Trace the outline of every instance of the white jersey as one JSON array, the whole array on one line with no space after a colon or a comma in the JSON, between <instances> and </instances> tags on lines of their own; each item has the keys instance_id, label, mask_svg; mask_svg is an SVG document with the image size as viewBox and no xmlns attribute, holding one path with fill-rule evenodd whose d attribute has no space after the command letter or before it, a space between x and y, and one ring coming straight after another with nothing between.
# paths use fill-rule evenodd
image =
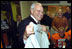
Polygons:
<instances>
[{"instance_id":1,"label":"white jersey","mask_svg":"<svg viewBox=\"0 0 72 49\"><path fill-rule=\"evenodd\" d=\"M34 30L35 34L30 35L27 40L25 44L25 48L49 48L50 43L48 39L48 37L46 33L47 32L43 32L41 27L40 24L36 25L35 23L34 25Z\"/></svg>"}]
</instances>

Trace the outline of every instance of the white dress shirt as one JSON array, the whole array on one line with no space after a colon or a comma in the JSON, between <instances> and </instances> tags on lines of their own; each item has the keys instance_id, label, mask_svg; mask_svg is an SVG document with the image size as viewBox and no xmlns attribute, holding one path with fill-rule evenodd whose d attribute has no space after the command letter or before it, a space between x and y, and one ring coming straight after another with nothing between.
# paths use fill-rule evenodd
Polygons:
<instances>
[{"instance_id":1,"label":"white dress shirt","mask_svg":"<svg viewBox=\"0 0 72 49\"><path fill-rule=\"evenodd\" d=\"M21 21L17 21L17 28L18 26L20 22Z\"/></svg>"},{"instance_id":2,"label":"white dress shirt","mask_svg":"<svg viewBox=\"0 0 72 49\"><path fill-rule=\"evenodd\" d=\"M37 23L38 23L38 19L37 21L36 19L33 15L29 15L32 16L30 17L34 19L33 20Z\"/></svg>"}]
</instances>

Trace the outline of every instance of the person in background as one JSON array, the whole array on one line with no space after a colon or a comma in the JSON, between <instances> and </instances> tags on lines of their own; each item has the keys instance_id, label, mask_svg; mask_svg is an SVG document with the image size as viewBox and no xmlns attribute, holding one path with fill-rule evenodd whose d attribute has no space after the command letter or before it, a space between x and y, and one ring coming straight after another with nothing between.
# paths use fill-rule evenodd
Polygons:
<instances>
[{"instance_id":1,"label":"person in background","mask_svg":"<svg viewBox=\"0 0 72 49\"><path fill-rule=\"evenodd\" d=\"M68 5L66 8L66 12L62 15L65 16L68 20L68 22L71 17L71 9Z\"/></svg>"},{"instance_id":2,"label":"person in background","mask_svg":"<svg viewBox=\"0 0 72 49\"><path fill-rule=\"evenodd\" d=\"M18 41L19 43L18 39L19 35L18 28L19 23L22 21L22 18L20 14L19 13L16 17L16 20L18 21L13 21L12 28L13 34L12 38L13 36L12 40L13 40L12 48L18 48L19 46L19 45Z\"/></svg>"},{"instance_id":3,"label":"person in background","mask_svg":"<svg viewBox=\"0 0 72 49\"><path fill-rule=\"evenodd\" d=\"M11 20L10 13L8 12L4 13L6 14L1 13L1 14L1 37L3 44L4 49L6 46L10 46L11 44L11 39L10 41L11 37L10 29L11 27L11 23L10 18ZM6 42L4 41L6 39L3 39L3 33L4 34L8 36L6 37L8 38L4 37L5 38L8 39L5 41L9 40L8 41L7 44L3 43ZM3 19L2 17L4 17L5 16L7 18Z\"/></svg>"},{"instance_id":4,"label":"person in background","mask_svg":"<svg viewBox=\"0 0 72 49\"><path fill-rule=\"evenodd\" d=\"M68 42L70 41L66 39L68 39L68 33L64 31L64 30L61 26L58 32L59 33L52 34L53 47L54 48L66 48L68 43L67 44L67 40Z\"/></svg>"},{"instance_id":5,"label":"person in background","mask_svg":"<svg viewBox=\"0 0 72 49\"><path fill-rule=\"evenodd\" d=\"M66 17L64 16L63 15L62 11L63 10L59 9L58 14L59 15L55 17L52 22L52 28L56 31L58 32L60 27L63 27L65 31L68 29L68 21Z\"/></svg>"},{"instance_id":6,"label":"person in background","mask_svg":"<svg viewBox=\"0 0 72 49\"><path fill-rule=\"evenodd\" d=\"M68 31L71 27L70 28L71 20L71 8L72 7L68 6L66 8L66 12L62 15L65 16L67 18L69 23L68 24L68 29L65 31Z\"/></svg>"},{"instance_id":7,"label":"person in background","mask_svg":"<svg viewBox=\"0 0 72 49\"><path fill-rule=\"evenodd\" d=\"M22 19L21 15L18 14L16 17L17 21L17 28L19 24L22 20Z\"/></svg>"}]
</instances>

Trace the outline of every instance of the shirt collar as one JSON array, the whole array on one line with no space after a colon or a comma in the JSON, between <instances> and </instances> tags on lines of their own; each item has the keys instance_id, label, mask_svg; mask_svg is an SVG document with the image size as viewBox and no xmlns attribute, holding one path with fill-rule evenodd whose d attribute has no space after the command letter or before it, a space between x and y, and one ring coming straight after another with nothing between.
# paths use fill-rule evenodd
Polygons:
<instances>
[{"instance_id":1,"label":"shirt collar","mask_svg":"<svg viewBox=\"0 0 72 49\"><path fill-rule=\"evenodd\" d=\"M38 23L38 19L37 21L36 19L33 15L29 15L32 16L30 17L34 19L33 20L37 23Z\"/></svg>"}]
</instances>

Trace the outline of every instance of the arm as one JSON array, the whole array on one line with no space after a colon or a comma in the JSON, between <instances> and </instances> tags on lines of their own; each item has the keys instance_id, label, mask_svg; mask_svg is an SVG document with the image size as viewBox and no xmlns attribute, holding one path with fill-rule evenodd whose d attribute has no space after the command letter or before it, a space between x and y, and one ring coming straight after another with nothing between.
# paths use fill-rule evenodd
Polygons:
<instances>
[{"instance_id":1,"label":"arm","mask_svg":"<svg viewBox=\"0 0 72 49\"><path fill-rule=\"evenodd\" d=\"M23 36L25 36L22 38L26 39L32 34L34 34L34 27L32 23L30 21L29 25L27 25Z\"/></svg>"},{"instance_id":2,"label":"arm","mask_svg":"<svg viewBox=\"0 0 72 49\"><path fill-rule=\"evenodd\" d=\"M66 24L65 28L65 32L68 28L68 21L65 17L65 26Z\"/></svg>"},{"instance_id":3,"label":"arm","mask_svg":"<svg viewBox=\"0 0 72 49\"><path fill-rule=\"evenodd\" d=\"M42 26L42 30L47 33L47 27L44 25L40 25Z\"/></svg>"},{"instance_id":4,"label":"arm","mask_svg":"<svg viewBox=\"0 0 72 49\"><path fill-rule=\"evenodd\" d=\"M25 45L26 43L26 41L30 35L34 34L34 29L32 28L34 28L32 24L30 23L31 24L27 25L23 36L23 41Z\"/></svg>"},{"instance_id":5,"label":"arm","mask_svg":"<svg viewBox=\"0 0 72 49\"><path fill-rule=\"evenodd\" d=\"M65 32L68 28L68 27L67 25L65 28Z\"/></svg>"},{"instance_id":6,"label":"arm","mask_svg":"<svg viewBox=\"0 0 72 49\"><path fill-rule=\"evenodd\" d=\"M58 32L58 29L54 26L51 27Z\"/></svg>"},{"instance_id":7,"label":"arm","mask_svg":"<svg viewBox=\"0 0 72 49\"><path fill-rule=\"evenodd\" d=\"M52 22L52 28L58 32L58 30L55 26L56 22L56 17Z\"/></svg>"}]
</instances>

